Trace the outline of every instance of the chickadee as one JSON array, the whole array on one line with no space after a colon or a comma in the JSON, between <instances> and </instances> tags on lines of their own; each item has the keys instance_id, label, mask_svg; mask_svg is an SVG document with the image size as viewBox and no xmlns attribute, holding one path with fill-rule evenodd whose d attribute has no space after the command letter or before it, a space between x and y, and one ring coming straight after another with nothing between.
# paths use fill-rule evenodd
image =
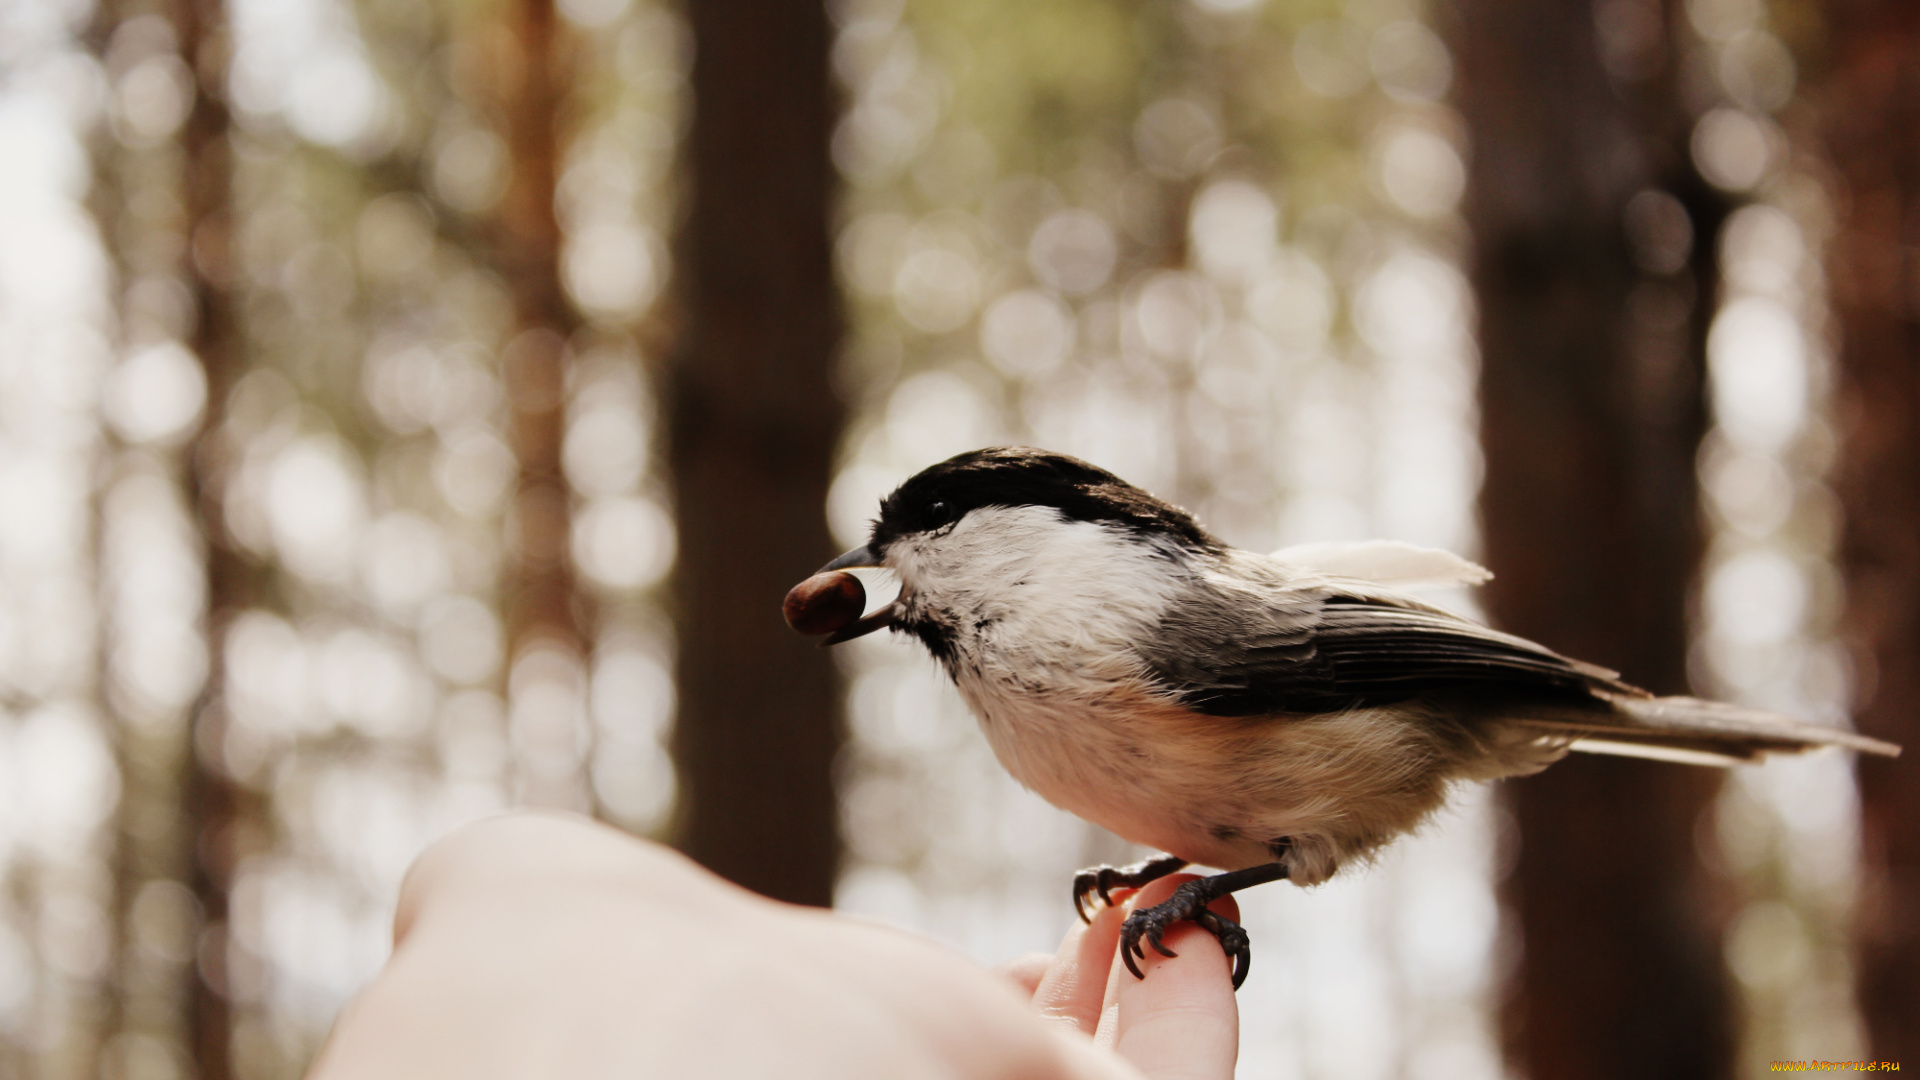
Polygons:
<instances>
[{"instance_id":1,"label":"chickadee","mask_svg":"<svg viewBox=\"0 0 1920 1080\"><path fill-rule=\"evenodd\" d=\"M883 500L868 543L831 561L821 573L884 566L900 579L898 598L863 619L852 613L803 627L838 643L888 626L917 638L945 667L1008 772L1055 805L1165 855L1128 868L1096 867L1076 875L1073 903L1086 919L1090 895L1141 885L1192 863L1228 871L1181 885L1167 902L1132 914L1122 928L1123 959L1132 972L1173 922L1190 919L1214 932L1231 958L1236 988L1247 975L1251 953L1244 929L1206 908L1216 897L1281 878L1313 886L1416 826L1443 804L1452 782L1534 774L1575 749L1722 765L1829 744L1894 756L1898 746L1786 717L1688 697L1655 697L1606 670L1462 618L1391 588L1486 581L1489 572L1453 554L1386 542L1289 548L1269 557L1226 546L1184 511L1076 458L1029 448L989 448L960 455L920 472Z\"/></svg>"}]
</instances>

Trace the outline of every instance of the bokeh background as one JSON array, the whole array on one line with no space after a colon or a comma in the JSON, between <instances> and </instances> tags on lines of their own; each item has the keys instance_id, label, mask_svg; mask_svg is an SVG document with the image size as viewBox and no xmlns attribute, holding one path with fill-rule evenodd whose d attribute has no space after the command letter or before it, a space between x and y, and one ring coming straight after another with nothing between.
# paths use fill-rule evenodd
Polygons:
<instances>
[{"instance_id":1,"label":"bokeh background","mask_svg":"<svg viewBox=\"0 0 1920 1080\"><path fill-rule=\"evenodd\" d=\"M1915 742L1920 646L1920 274L1920 12L1891 0L832 0L3 0L0 25L0 1079L265 1080L298 1076L342 1004L382 963L397 881L423 844L509 805L563 806L675 844L753 888L926 932L987 963L1051 946L1067 926L1072 870L1139 854L1016 787L926 656L880 634L827 654L779 624L783 590L862 534L880 494L934 460L989 443L1026 442L1083 456L1186 506L1239 547L1390 537L1480 556L1500 575L1490 589L1433 598L1672 692L1694 690ZM1243 1078L1745 1077L1780 1059L1920 1058L1920 784L1913 768L1820 755L1731 771L1580 761L1501 789L1466 789L1428 829L1328 886L1244 894L1259 961L1243 993Z\"/></svg>"}]
</instances>

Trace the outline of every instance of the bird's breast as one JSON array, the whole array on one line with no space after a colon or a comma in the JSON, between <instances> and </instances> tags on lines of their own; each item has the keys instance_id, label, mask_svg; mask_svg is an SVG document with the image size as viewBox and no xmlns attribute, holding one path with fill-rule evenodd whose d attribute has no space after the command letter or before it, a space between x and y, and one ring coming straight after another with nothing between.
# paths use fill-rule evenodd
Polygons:
<instances>
[{"instance_id":1,"label":"bird's breast","mask_svg":"<svg viewBox=\"0 0 1920 1080\"><path fill-rule=\"evenodd\" d=\"M1209 718L1197 717L1156 693L1143 680L1064 680L1037 686L1030 670L1005 679L995 678L990 664L957 671L955 683L975 714L997 759L1017 780L1053 804L1127 839L1211 865L1236 866L1271 861L1257 828L1246 828L1262 815L1253 806L1262 798L1253 792L1242 798L1224 791L1220 740L1195 725L1218 728Z\"/></svg>"}]
</instances>

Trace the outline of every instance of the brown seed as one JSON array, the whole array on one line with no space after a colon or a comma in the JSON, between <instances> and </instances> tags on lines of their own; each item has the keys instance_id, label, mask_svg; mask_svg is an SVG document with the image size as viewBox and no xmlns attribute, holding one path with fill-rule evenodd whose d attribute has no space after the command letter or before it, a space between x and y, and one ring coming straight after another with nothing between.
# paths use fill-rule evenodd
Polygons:
<instances>
[{"instance_id":1,"label":"brown seed","mask_svg":"<svg viewBox=\"0 0 1920 1080\"><path fill-rule=\"evenodd\" d=\"M783 604L783 614L790 627L803 634L816 635L832 633L857 621L865 610L866 600L863 585L856 576L842 571L832 571L814 575L795 586L787 595Z\"/></svg>"}]
</instances>

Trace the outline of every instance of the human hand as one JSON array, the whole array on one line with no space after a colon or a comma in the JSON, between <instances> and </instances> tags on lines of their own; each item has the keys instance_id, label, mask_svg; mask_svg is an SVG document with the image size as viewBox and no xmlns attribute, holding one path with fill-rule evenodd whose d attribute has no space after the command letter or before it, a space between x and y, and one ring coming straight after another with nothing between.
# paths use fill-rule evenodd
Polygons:
<instances>
[{"instance_id":1,"label":"human hand","mask_svg":"<svg viewBox=\"0 0 1920 1080\"><path fill-rule=\"evenodd\" d=\"M1230 1076L1236 1030L1225 958L1204 930L1168 935L1179 961L1150 956L1149 980L1139 984L1113 962L1120 912L1103 912L1091 927L1075 928L1055 960L1014 970L1034 973L1024 1004L1005 981L928 942L877 926L766 900L722 881L675 853L570 815L522 812L464 828L423 853L402 888L393 958L374 982L345 1010L308 1080L530 1080L534 1078L720 1077L1097 1080Z\"/></svg>"},{"instance_id":2,"label":"human hand","mask_svg":"<svg viewBox=\"0 0 1920 1080\"><path fill-rule=\"evenodd\" d=\"M999 966L1028 995L1032 1008L1043 1018L1111 1050L1155 1080L1219 1080L1233 1076L1238 1047L1238 1015L1228 959L1213 935L1192 922L1180 922L1168 931L1164 942L1179 959L1163 957L1149 948L1140 963L1148 978L1136 980L1116 959L1121 924L1130 912L1168 900L1177 886L1198 876L1180 873L1157 880L1131 895L1121 894L1117 905L1099 910L1089 925L1074 924L1054 955L1034 954ZM1230 894L1209 905L1218 914L1238 922L1238 906Z\"/></svg>"}]
</instances>

